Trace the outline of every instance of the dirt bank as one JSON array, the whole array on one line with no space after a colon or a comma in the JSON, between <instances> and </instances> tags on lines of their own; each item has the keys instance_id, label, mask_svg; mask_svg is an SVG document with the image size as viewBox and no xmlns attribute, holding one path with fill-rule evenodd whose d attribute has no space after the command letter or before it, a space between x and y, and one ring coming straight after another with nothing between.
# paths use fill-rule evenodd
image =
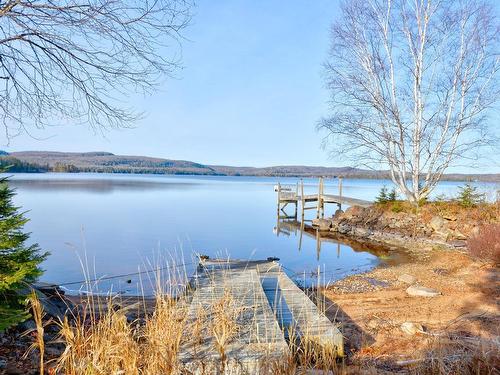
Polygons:
<instances>
[{"instance_id":1,"label":"dirt bank","mask_svg":"<svg viewBox=\"0 0 500 375\"><path fill-rule=\"evenodd\" d=\"M422 366L422 359L435 357L444 353L436 353L436 344L444 351L444 342L456 355L461 356L463 352L450 346L457 345L464 350L488 350L487 356L495 355L498 361L500 327L499 308L500 286L500 274L498 268L474 262L468 255L455 251L436 251L426 250L412 262L374 270L366 274L352 276L340 281L323 291L328 301L328 314L331 319L336 318L342 321L350 364L368 363L373 366L376 373L401 371L403 373L410 371L412 366ZM419 285L437 290L442 294L435 297L417 297L408 295L406 291L410 284ZM424 332L411 335L403 332L401 325L406 322L421 324ZM411 279L411 275L416 281L409 284L399 279ZM452 367L454 363L444 363Z\"/></svg>"}]
</instances>

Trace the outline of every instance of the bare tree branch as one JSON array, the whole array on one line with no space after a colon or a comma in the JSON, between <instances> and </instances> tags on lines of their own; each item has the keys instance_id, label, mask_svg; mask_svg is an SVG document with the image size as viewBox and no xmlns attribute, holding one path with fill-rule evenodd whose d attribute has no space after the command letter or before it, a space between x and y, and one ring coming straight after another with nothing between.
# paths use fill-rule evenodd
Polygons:
<instances>
[{"instance_id":1,"label":"bare tree branch","mask_svg":"<svg viewBox=\"0 0 500 375\"><path fill-rule=\"evenodd\" d=\"M190 20L191 0L10 0L0 2L0 114L7 138L33 127L41 128L52 124L81 123L88 124L96 130L127 126L142 115L123 106L119 99L133 92L151 93L164 76L172 76L180 67L180 51L181 33Z\"/></svg>"},{"instance_id":2,"label":"bare tree branch","mask_svg":"<svg viewBox=\"0 0 500 375\"><path fill-rule=\"evenodd\" d=\"M493 144L496 140L488 128L488 114L499 98L498 74L500 63L498 50L500 33L498 21L493 7L485 0L347 0L342 4L342 18L332 25L330 57L325 64L326 84L331 93L331 115L320 121L319 128L327 131L325 144L336 152L351 156L360 164L380 167L384 165L388 167L393 181L410 201L417 203L432 191L447 168L461 159L467 159L480 147Z\"/></svg>"}]
</instances>

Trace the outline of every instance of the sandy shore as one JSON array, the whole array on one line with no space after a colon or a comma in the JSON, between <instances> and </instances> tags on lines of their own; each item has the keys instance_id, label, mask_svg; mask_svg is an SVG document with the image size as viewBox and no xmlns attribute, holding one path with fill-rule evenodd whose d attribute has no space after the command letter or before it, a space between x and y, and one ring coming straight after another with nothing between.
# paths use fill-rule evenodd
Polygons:
<instances>
[{"instance_id":1,"label":"sandy shore","mask_svg":"<svg viewBox=\"0 0 500 375\"><path fill-rule=\"evenodd\" d=\"M352 276L337 282L323 292L327 299L327 313L331 319L336 318L342 322L348 354L351 363L372 363L374 367L381 371L385 368L389 373L406 368L401 363L417 361L429 357L429 353L434 350L437 342L442 344L444 337L448 343L468 341L487 345L491 344L498 349L500 333L500 272L497 268L475 262L467 255L458 251L426 250L410 262L385 268L378 268L365 274ZM407 294L408 283L398 280L401 275L412 275L416 280L416 284L438 290L442 294L435 297L415 297ZM403 332L400 325L406 322L418 323L423 326L424 332L410 335Z\"/></svg>"}]
</instances>

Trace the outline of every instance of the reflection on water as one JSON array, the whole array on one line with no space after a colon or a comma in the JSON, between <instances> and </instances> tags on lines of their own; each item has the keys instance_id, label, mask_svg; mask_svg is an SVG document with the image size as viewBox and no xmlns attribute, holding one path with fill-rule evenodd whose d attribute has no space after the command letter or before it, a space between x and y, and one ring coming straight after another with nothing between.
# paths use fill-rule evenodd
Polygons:
<instances>
[{"instance_id":1,"label":"reflection on water","mask_svg":"<svg viewBox=\"0 0 500 375\"><path fill-rule=\"evenodd\" d=\"M342 249L348 246L350 251L372 254L377 257L378 262L388 266L403 263L410 260L410 255L402 249L389 248L375 243L365 242L361 242L340 234L327 231L323 232L311 225L312 221L308 220L298 221L295 216L278 215L276 225L272 231L278 236L294 237L297 241L297 248L299 252L301 251L304 235L315 241L316 255L316 259L320 262L322 249L324 246L328 251L332 251L332 244L336 251L336 258L340 259L342 255ZM334 269L329 268L318 271L313 269L310 273L296 274L296 281L306 286L317 283L319 274L319 280L323 285L339 278L360 270L352 269L344 269L340 268Z\"/></svg>"},{"instance_id":2,"label":"reflection on water","mask_svg":"<svg viewBox=\"0 0 500 375\"><path fill-rule=\"evenodd\" d=\"M88 270L88 278L107 278L118 274L124 277L102 280L101 288L132 294L150 290L156 274L143 272L175 261L175 277L180 278L191 273L195 265L193 261L195 253L244 259L264 259L271 256L278 257L290 275L304 278L321 270L323 281L338 279L350 273L369 270L380 262L392 261L393 254L386 254L363 244L350 243L340 238L320 236L306 224L312 218L306 216L302 224L276 220L276 196L273 190L278 178L191 176L84 174L19 174L13 176L12 185L18 190L14 202L28 211L27 216L31 219L26 228L32 233L31 239L39 243L43 249L50 251L51 255L43 264L45 271L42 280L47 282L66 283L82 280L82 263ZM344 192L346 196L370 200L374 198L385 181L363 180L344 180ZM317 191L317 179L304 179L306 193ZM325 188L335 189L338 182L325 179ZM457 185L444 184L440 191L455 190ZM295 183L296 179L279 178L282 183ZM331 207L324 215L331 216L336 207ZM78 289L78 284L68 285L71 290Z\"/></svg>"},{"instance_id":3,"label":"reflection on water","mask_svg":"<svg viewBox=\"0 0 500 375\"><path fill-rule=\"evenodd\" d=\"M81 178L79 179L38 179L28 180L16 179L10 184L14 187L20 187L24 190L40 191L43 190L50 190L54 192L61 192L76 191L94 193L111 193L121 191L154 191L170 189L188 189L197 185L188 181L182 181L166 184L159 181L152 181L138 180L134 181L126 180L108 179L104 178L100 179L87 179Z\"/></svg>"}]
</instances>

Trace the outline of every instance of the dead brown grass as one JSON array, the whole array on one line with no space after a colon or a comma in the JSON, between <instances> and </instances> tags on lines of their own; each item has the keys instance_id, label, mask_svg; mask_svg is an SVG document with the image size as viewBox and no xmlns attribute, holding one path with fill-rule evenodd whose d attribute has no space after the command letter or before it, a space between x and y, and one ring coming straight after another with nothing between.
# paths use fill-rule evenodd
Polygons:
<instances>
[{"instance_id":1,"label":"dead brown grass","mask_svg":"<svg viewBox=\"0 0 500 375\"><path fill-rule=\"evenodd\" d=\"M375 206L381 213L386 212L402 212L410 214L418 214L422 221L427 223L435 216L448 217L452 217L463 220L471 220L480 224L496 222L500 219L500 202L490 203L481 203L473 207L464 207L457 202L453 201L429 201L417 208L412 204L406 201L395 201L393 202L380 203Z\"/></svg>"},{"instance_id":2,"label":"dead brown grass","mask_svg":"<svg viewBox=\"0 0 500 375\"><path fill-rule=\"evenodd\" d=\"M44 375L45 369L44 357L45 351L45 344L44 340L45 324L43 320L45 314L42 305L37 297L36 293L32 291L32 294L28 297L34 322L35 322L35 339L33 343L25 354L24 356L25 358L31 353L38 350L39 356L39 374Z\"/></svg>"},{"instance_id":3,"label":"dead brown grass","mask_svg":"<svg viewBox=\"0 0 500 375\"><path fill-rule=\"evenodd\" d=\"M395 286L386 290L350 295L333 295L327 290L322 296L326 311L342 320L346 314L350 322L344 324L344 333L351 349L346 359L338 359L336 349L319 345L316 337L290 332L289 353L278 358L272 357L261 362L258 373L262 375L331 374L387 374L396 372L404 374L495 374L498 367L498 319L494 319L497 311L493 303L498 293L497 287L484 290L481 275L492 277L495 270L482 268L470 260L466 255L449 252L441 252L425 263L409 264L372 271L371 277L393 281ZM131 374L188 374L178 356L179 348L184 339L199 343L210 334L220 358L216 365L203 358L198 358L205 374L225 373L226 352L233 339L239 334L241 309L236 298L226 290L222 296L198 311L194 322L187 320L187 303L167 297L164 293L157 293L153 312L136 319L127 318L127 309L118 306L111 297L102 302L96 297L89 298L88 303L72 318L60 322L60 338L66 347L58 359L52 373L72 375ZM412 273L424 285L439 289L444 295L433 299L411 298L404 293L405 285L398 283L397 278L402 273ZM32 303L37 325L36 347L43 360L43 311L35 298ZM417 321L424 325L426 332L410 337L403 334L399 327L403 321ZM349 324L360 326L357 334ZM43 375L44 363L40 360L40 370Z\"/></svg>"},{"instance_id":4,"label":"dead brown grass","mask_svg":"<svg viewBox=\"0 0 500 375\"><path fill-rule=\"evenodd\" d=\"M105 311L95 311L94 306L89 305L81 309L84 313L75 317L71 322L66 318L60 325L60 338L66 347L63 353L57 361L56 372L68 375L93 374L170 374L175 372L177 368L177 356L179 345L183 330L183 324L185 313L185 306L165 296L157 295L154 313L146 318L142 326L136 321L129 321L124 309L116 307L112 299L108 298L108 305Z\"/></svg>"},{"instance_id":5,"label":"dead brown grass","mask_svg":"<svg viewBox=\"0 0 500 375\"><path fill-rule=\"evenodd\" d=\"M221 363L225 363L227 359L226 356L226 347L237 334L239 329L238 319L242 311L238 303L233 296L228 290L225 290L222 297L213 302L210 308L210 316L212 317L210 321L210 330L215 340L215 347L220 356Z\"/></svg>"},{"instance_id":6,"label":"dead brown grass","mask_svg":"<svg viewBox=\"0 0 500 375\"><path fill-rule=\"evenodd\" d=\"M482 375L490 375L497 374L500 367L498 344L482 340L463 337L454 337L450 335L443 336L430 339L428 347L422 357L410 364L409 370L412 374L419 375L451 374L458 375L469 375L473 374Z\"/></svg>"},{"instance_id":7,"label":"dead brown grass","mask_svg":"<svg viewBox=\"0 0 500 375\"><path fill-rule=\"evenodd\" d=\"M500 264L500 224L490 224L480 227L478 232L470 237L467 242L467 247L471 255L479 259L492 262L496 264Z\"/></svg>"}]
</instances>

